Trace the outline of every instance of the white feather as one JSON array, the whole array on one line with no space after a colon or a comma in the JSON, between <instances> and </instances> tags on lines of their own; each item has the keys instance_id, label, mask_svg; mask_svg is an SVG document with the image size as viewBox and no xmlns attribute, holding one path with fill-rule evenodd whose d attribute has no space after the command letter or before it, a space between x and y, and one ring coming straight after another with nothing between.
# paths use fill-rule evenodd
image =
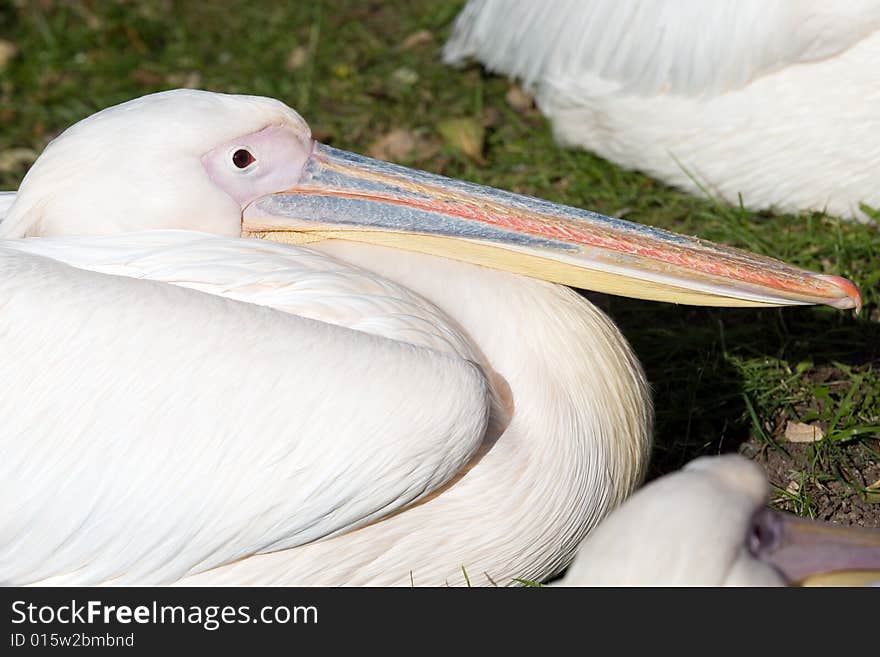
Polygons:
<instances>
[{"instance_id":1,"label":"white feather","mask_svg":"<svg viewBox=\"0 0 880 657\"><path fill-rule=\"evenodd\" d=\"M0 377L17 385L0 403L2 451L13 456L0 464L4 510L0 580L10 583L182 582L186 583L356 584L461 583L463 565L479 584L525 578L544 579L565 566L589 528L622 500L641 477L649 448L647 388L637 363L611 322L567 288L429 256L339 242L311 250L171 230L103 237L8 240L0 248L3 353ZM516 411L508 426L482 440L491 398L482 371L464 359L179 286L188 284L265 302L283 260L293 281L311 276L339 300L376 291L376 301L387 309L398 279L411 289L402 294L402 315L447 318L441 337L472 340L482 358L506 378ZM262 276L262 285L224 290L230 272L245 262ZM280 277L277 299L289 304L297 292ZM119 274L86 272L36 253ZM401 514L392 512L432 490L436 492ZM178 279L175 286L131 277ZM437 487L457 470L458 477L443 489ZM339 534L382 516L382 522ZM479 447L478 460L460 468ZM348 289L352 274L364 285Z\"/></svg>"},{"instance_id":2,"label":"white feather","mask_svg":"<svg viewBox=\"0 0 880 657\"><path fill-rule=\"evenodd\" d=\"M0 517L0 582L22 584L63 576L79 583L166 582L259 552L288 548L348 530L388 514L438 488L463 466L481 443L489 412L489 391L480 370L464 359L245 303L145 280L88 272L21 251L21 242L0 245L1 379L10 383L0 403L4 425L0 437L0 497L5 500ZM222 239L203 236L192 244L204 255L213 239L225 246Z\"/></svg>"}]
</instances>

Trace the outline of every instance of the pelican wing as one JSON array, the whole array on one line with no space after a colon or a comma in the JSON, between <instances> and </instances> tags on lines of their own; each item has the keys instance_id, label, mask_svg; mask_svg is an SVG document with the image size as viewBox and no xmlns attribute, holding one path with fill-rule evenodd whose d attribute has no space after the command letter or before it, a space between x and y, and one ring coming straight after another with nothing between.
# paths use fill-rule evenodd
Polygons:
<instances>
[{"instance_id":1,"label":"pelican wing","mask_svg":"<svg viewBox=\"0 0 880 657\"><path fill-rule=\"evenodd\" d=\"M551 0L543 2L528 0L471 0L456 21L454 32L443 53L450 64L473 56L492 70L521 79L529 88L548 83L576 94L579 85L595 87L597 77L623 92L638 94L668 93L686 95L715 94L739 87L757 77L797 63L832 57L880 28L880 3L876 0L830 3L823 0L715 0Z\"/></svg>"},{"instance_id":2,"label":"pelican wing","mask_svg":"<svg viewBox=\"0 0 880 657\"><path fill-rule=\"evenodd\" d=\"M47 239L0 242L0 416L0 583L166 582L250 555L312 542L379 519L442 486L468 461L482 440L490 407L488 387L480 367L459 355L287 313L270 307L161 282L88 271L25 250L51 247Z\"/></svg>"}]
</instances>

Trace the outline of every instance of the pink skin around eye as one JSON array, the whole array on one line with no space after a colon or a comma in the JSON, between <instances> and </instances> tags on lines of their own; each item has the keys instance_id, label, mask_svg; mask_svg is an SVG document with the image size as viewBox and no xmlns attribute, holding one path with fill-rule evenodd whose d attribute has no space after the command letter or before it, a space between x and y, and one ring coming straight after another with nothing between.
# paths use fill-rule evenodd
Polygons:
<instances>
[{"instance_id":1,"label":"pink skin around eye","mask_svg":"<svg viewBox=\"0 0 880 657\"><path fill-rule=\"evenodd\" d=\"M311 138L287 126L271 126L254 133L240 137L215 147L201 158L206 171L216 185L239 203L242 208L255 199L268 194L285 190L295 185L299 180L312 148ZM233 161L233 154L242 149L252 154L254 161L244 168L238 168Z\"/></svg>"}]
</instances>

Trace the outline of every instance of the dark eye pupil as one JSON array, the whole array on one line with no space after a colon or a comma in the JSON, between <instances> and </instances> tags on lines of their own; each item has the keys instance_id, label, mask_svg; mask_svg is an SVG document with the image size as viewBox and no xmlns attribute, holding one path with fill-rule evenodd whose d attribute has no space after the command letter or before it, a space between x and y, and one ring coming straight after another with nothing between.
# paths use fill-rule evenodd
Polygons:
<instances>
[{"instance_id":1,"label":"dark eye pupil","mask_svg":"<svg viewBox=\"0 0 880 657\"><path fill-rule=\"evenodd\" d=\"M242 169L246 167L256 160L248 150L240 149L233 154L232 158L234 165L238 168Z\"/></svg>"}]
</instances>

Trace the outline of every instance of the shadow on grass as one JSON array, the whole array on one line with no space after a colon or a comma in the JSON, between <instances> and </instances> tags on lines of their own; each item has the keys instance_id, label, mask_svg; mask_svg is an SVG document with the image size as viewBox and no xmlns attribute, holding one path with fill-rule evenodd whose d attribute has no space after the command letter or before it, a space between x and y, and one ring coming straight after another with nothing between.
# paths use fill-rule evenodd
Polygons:
<instances>
[{"instance_id":1,"label":"shadow on grass","mask_svg":"<svg viewBox=\"0 0 880 657\"><path fill-rule=\"evenodd\" d=\"M826 308L742 309L697 308L589 294L590 299L606 311L616 322L632 345L643 365L653 390L655 407L655 445L649 479L677 469L699 455L737 451L752 435L754 424L747 402L747 383L738 365L744 362L781 361L795 371L800 363L809 362L812 369L837 363L845 366L868 367L880 372L880 324ZM775 385L771 380L762 385Z\"/></svg>"}]
</instances>

